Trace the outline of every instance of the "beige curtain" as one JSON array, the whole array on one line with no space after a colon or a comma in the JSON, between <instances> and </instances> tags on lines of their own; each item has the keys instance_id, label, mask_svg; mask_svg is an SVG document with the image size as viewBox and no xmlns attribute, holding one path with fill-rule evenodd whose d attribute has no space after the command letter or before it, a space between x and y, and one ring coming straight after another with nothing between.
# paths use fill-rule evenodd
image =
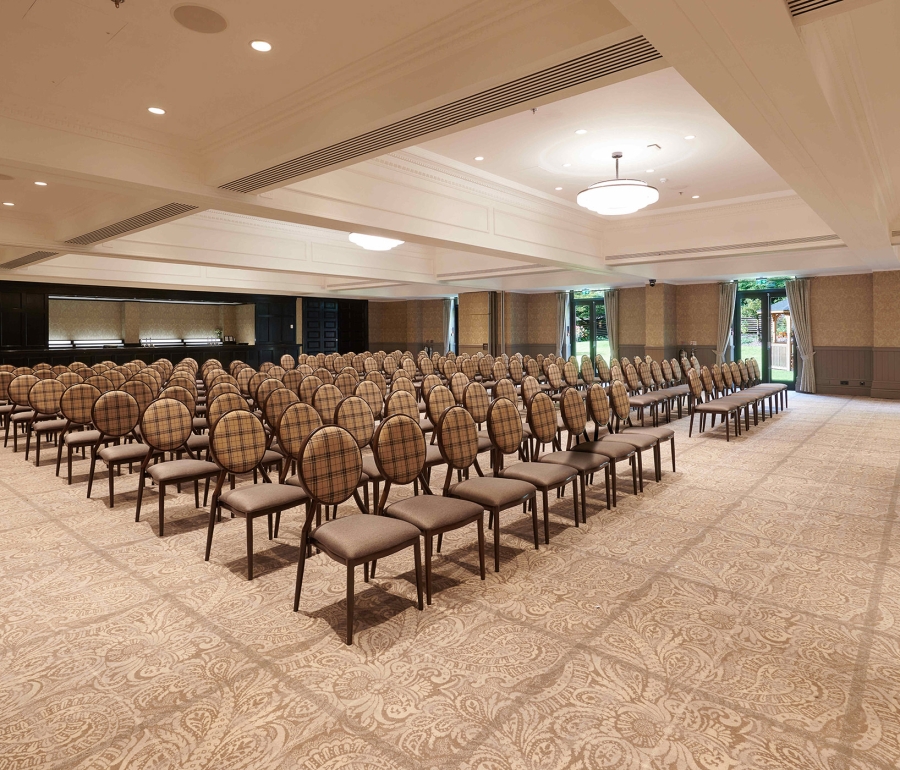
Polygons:
<instances>
[{"instance_id":1,"label":"beige curtain","mask_svg":"<svg viewBox=\"0 0 900 770\"><path fill-rule=\"evenodd\" d=\"M604 299L606 319L610 349L610 358L618 358L618 291L613 289L604 291Z\"/></svg>"},{"instance_id":2,"label":"beige curtain","mask_svg":"<svg viewBox=\"0 0 900 770\"><path fill-rule=\"evenodd\" d=\"M557 329L558 333L557 348L558 354L564 358L568 358L568 350L570 342L569 329L569 292L557 292L557 304L558 314Z\"/></svg>"},{"instance_id":3,"label":"beige curtain","mask_svg":"<svg viewBox=\"0 0 900 770\"><path fill-rule=\"evenodd\" d=\"M786 291L794 335L802 363L799 380L796 387L798 391L808 393L816 393L816 387L814 365L814 351L812 343L809 303L809 279L797 279L784 282Z\"/></svg>"},{"instance_id":4,"label":"beige curtain","mask_svg":"<svg viewBox=\"0 0 900 770\"><path fill-rule=\"evenodd\" d=\"M733 326L737 287L735 282L719 283L719 304L716 355L718 364L723 363L730 344Z\"/></svg>"}]
</instances>

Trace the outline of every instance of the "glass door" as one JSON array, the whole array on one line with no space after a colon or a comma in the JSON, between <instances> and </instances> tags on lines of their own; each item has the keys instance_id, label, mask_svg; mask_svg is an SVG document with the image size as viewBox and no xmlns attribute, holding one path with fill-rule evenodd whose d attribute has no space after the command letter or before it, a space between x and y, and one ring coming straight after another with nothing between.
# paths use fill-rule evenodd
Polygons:
<instances>
[{"instance_id":1,"label":"glass door","mask_svg":"<svg viewBox=\"0 0 900 770\"><path fill-rule=\"evenodd\" d=\"M572 308L572 320L570 326L572 333L571 346L575 356L580 360L582 355L588 355L593 362L598 354L602 355L605 360L609 361L610 352L606 319L604 299L600 298L578 299L579 292L574 292L575 296L571 304Z\"/></svg>"},{"instance_id":2,"label":"glass door","mask_svg":"<svg viewBox=\"0 0 900 770\"><path fill-rule=\"evenodd\" d=\"M734 328L734 359L755 358L759 363L764 381L787 383L790 388L794 388L795 374L796 349L786 294L782 288L776 289L738 291L736 305Z\"/></svg>"}]
</instances>

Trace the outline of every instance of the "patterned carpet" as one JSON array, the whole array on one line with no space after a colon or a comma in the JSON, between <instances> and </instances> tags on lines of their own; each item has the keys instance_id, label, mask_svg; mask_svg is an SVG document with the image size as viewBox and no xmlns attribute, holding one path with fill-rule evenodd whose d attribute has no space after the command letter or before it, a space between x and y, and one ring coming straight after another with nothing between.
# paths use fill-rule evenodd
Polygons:
<instances>
[{"instance_id":1,"label":"patterned carpet","mask_svg":"<svg viewBox=\"0 0 900 770\"><path fill-rule=\"evenodd\" d=\"M623 468L618 510L601 509L599 487L591 491L588 526L571 527L571 497L553 501L551 545L532 550L530 519L513 510L503 515L502 571L479 582L474 529L453 534L435 561L435 604L416 612L411 553L384 560L370 586L357 577L356 645L345 647L345 569L321 556L308 562L300 613L291 612L300 512L285 514L279 540L268 542L263 521L256 521L256 580L245 581L244 520L226 520L217 529L210 563L203 562L206 514L193 508L191 494L169 495L165 539L156 537L156 492L146 495L144 521L134 523L135 476L122 476L116 509L107 510L101 476L93 502L84 499L86 461L76 462L77 484L67 487L50 466L36 469L19 454L0 449L0 768L213 768L220 770L319 768L585 768L894 768L900 761L900 532L896 526L900 441L900 404L866 399L791 395L790 410L727 445L721 428L687 439L687 419L677 423L678 473L667 471L658 485L645 467L646 492L635 498Z\"/></svg>"}]
</instances>

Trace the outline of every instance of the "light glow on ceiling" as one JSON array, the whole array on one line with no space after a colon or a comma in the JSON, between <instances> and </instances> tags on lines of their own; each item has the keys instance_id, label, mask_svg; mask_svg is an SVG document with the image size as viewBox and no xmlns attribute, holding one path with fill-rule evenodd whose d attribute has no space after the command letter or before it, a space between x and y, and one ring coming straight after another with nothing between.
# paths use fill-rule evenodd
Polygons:
<instances>
[{"instance_id":1,"label":"light glow on ceiling","mask_svg":"<svg viewBox=\"0 0 900 770\"><path fill-rule=\"evenodd\" d=\"M587 130L585 129L579 129L575 131L576 136L577 135L583 135L587 133Z\"/></svg>"},{"instance_id":2,"label":"light glow on ceiling","mask_svg":"<svg viewBox=\"0 0 900 770\"><path fill-rule=\"evenodd\" d=\"M13 202L3 202L3 205L6 206L11 207L15 205Z\"/></svg>"},{"instance_id":3,"label":"light glow on ceiling","mask_svg":"<svg viewBox=\"0 0 900 770\"><path fill-rule=\"evenodd\" d=\"M696 138L694 135L688 135L684 137L686 141L687 140L692 140Z\"/></svg>"},{"instance_id":4,"label":"light glow on ceiling","mask_svg":"<svg viewBox=\"0 0 900 770\"><path fill-rule=\"evenodd\" d=\"M404 243L405 241L358 233L350 233L349 240L353 243L367 250L378 251L388 251Z\"/></svg>"},{"instance_id":5,"label":"light glow on ceiling","mask_svg":"<svg viewBox=\"0 0 900 770\"><path fill-rule=\"evenodd\" d=\"M45 187L47 186L47 183L42 181L35 181L34 183L36 186Z\"/></svg>"},{"instance_id":6,"label":"light glow on ceiling","mask_svg":"<svg viewBox=\"0 0 900 770\"><path fill-rule=\"evenodd\" d=\"M476 161L482 161L484 160L484 156L477 156L473 159Z\"/></svg>"},{"instance_id":7,"label":"light glow on ceiling","mask_svg":"<svg viewBox=\"0 0 900 770\"><path fill-rule=\"evenodd\" d=\"M261 52L268 52L272 50L272 45L265 41L259 40L255 40L250 43L252 48L256 51Z\"/></svg>"},{"instance_id":8,"label":"light glow on ceiling","mask_svg":"<svg viewBox=\"0 0 900 770\"><path fill-rule=\"evenodd\" d=\"M148 110L151 113L157 115L163 115L167 113L164 109L157 107L149 107Z\"/></svg>"}]
</instances>

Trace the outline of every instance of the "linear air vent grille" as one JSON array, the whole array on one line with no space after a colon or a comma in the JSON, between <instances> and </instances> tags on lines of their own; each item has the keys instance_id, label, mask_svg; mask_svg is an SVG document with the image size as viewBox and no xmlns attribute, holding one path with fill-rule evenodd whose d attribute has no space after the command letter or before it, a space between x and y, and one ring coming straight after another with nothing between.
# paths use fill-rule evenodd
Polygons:
<instances>
[{"instance_id":1,"label":"linear air vent grille","mask_svg":"<svg viewBox=\"0 0 900 770\"><path fill-rule=\"evenodd\" d=\"M842 0L787 0L787 4L792 16L796 17L809 12L817 10L842 2Z\"/></svg>"},{"instance_id":2,"label":"linear air vent grille","mask_svg":"<svg viewBox=\"0 0 900 770\"><path fill-rule=\"evenodd\" d=\"M75 245L88 245L118 236L123 234L197 209L198 207L180 203L171 203L166 205L76 237L65 241L65 243Z\"/></svg>"},{"instance_id":3,"label":"linear air vent grille","mask_svg":"<svg viewBox=\"0 0 900 770\"><path fill-rule=\"evenodd\" d=\"M441 106L343 141L224 184L220 188L245 193L251 192L301 176L323 168L385 149L476 118L661 58L660 54L643 36L639 36Z\"/></svg>"},{"instance_id":4,"label":"linear air vent grille","mask_svg":"<svg viewBox=\"0 0 900 770\"><path fill-rule=\"evenodd\" d=\"M723 251L736 251L772 247L841 241L838 235L823 235L789 239L715 246L666 250L614 255L606 257L607 261L611 261L654 257L709 253Z\"/></svg>"},{"instance_id":5,"label":"linear air vent grille","mask_svg":"<svg viewBox=\"0 0 900 770\"><path fill-rule=\"evenodd\" d=\"M58 252L48 251L36 251L6 263L0 265L4 269L14 269L26 266L58 255Z\"/></svg>"}]
</instances>

